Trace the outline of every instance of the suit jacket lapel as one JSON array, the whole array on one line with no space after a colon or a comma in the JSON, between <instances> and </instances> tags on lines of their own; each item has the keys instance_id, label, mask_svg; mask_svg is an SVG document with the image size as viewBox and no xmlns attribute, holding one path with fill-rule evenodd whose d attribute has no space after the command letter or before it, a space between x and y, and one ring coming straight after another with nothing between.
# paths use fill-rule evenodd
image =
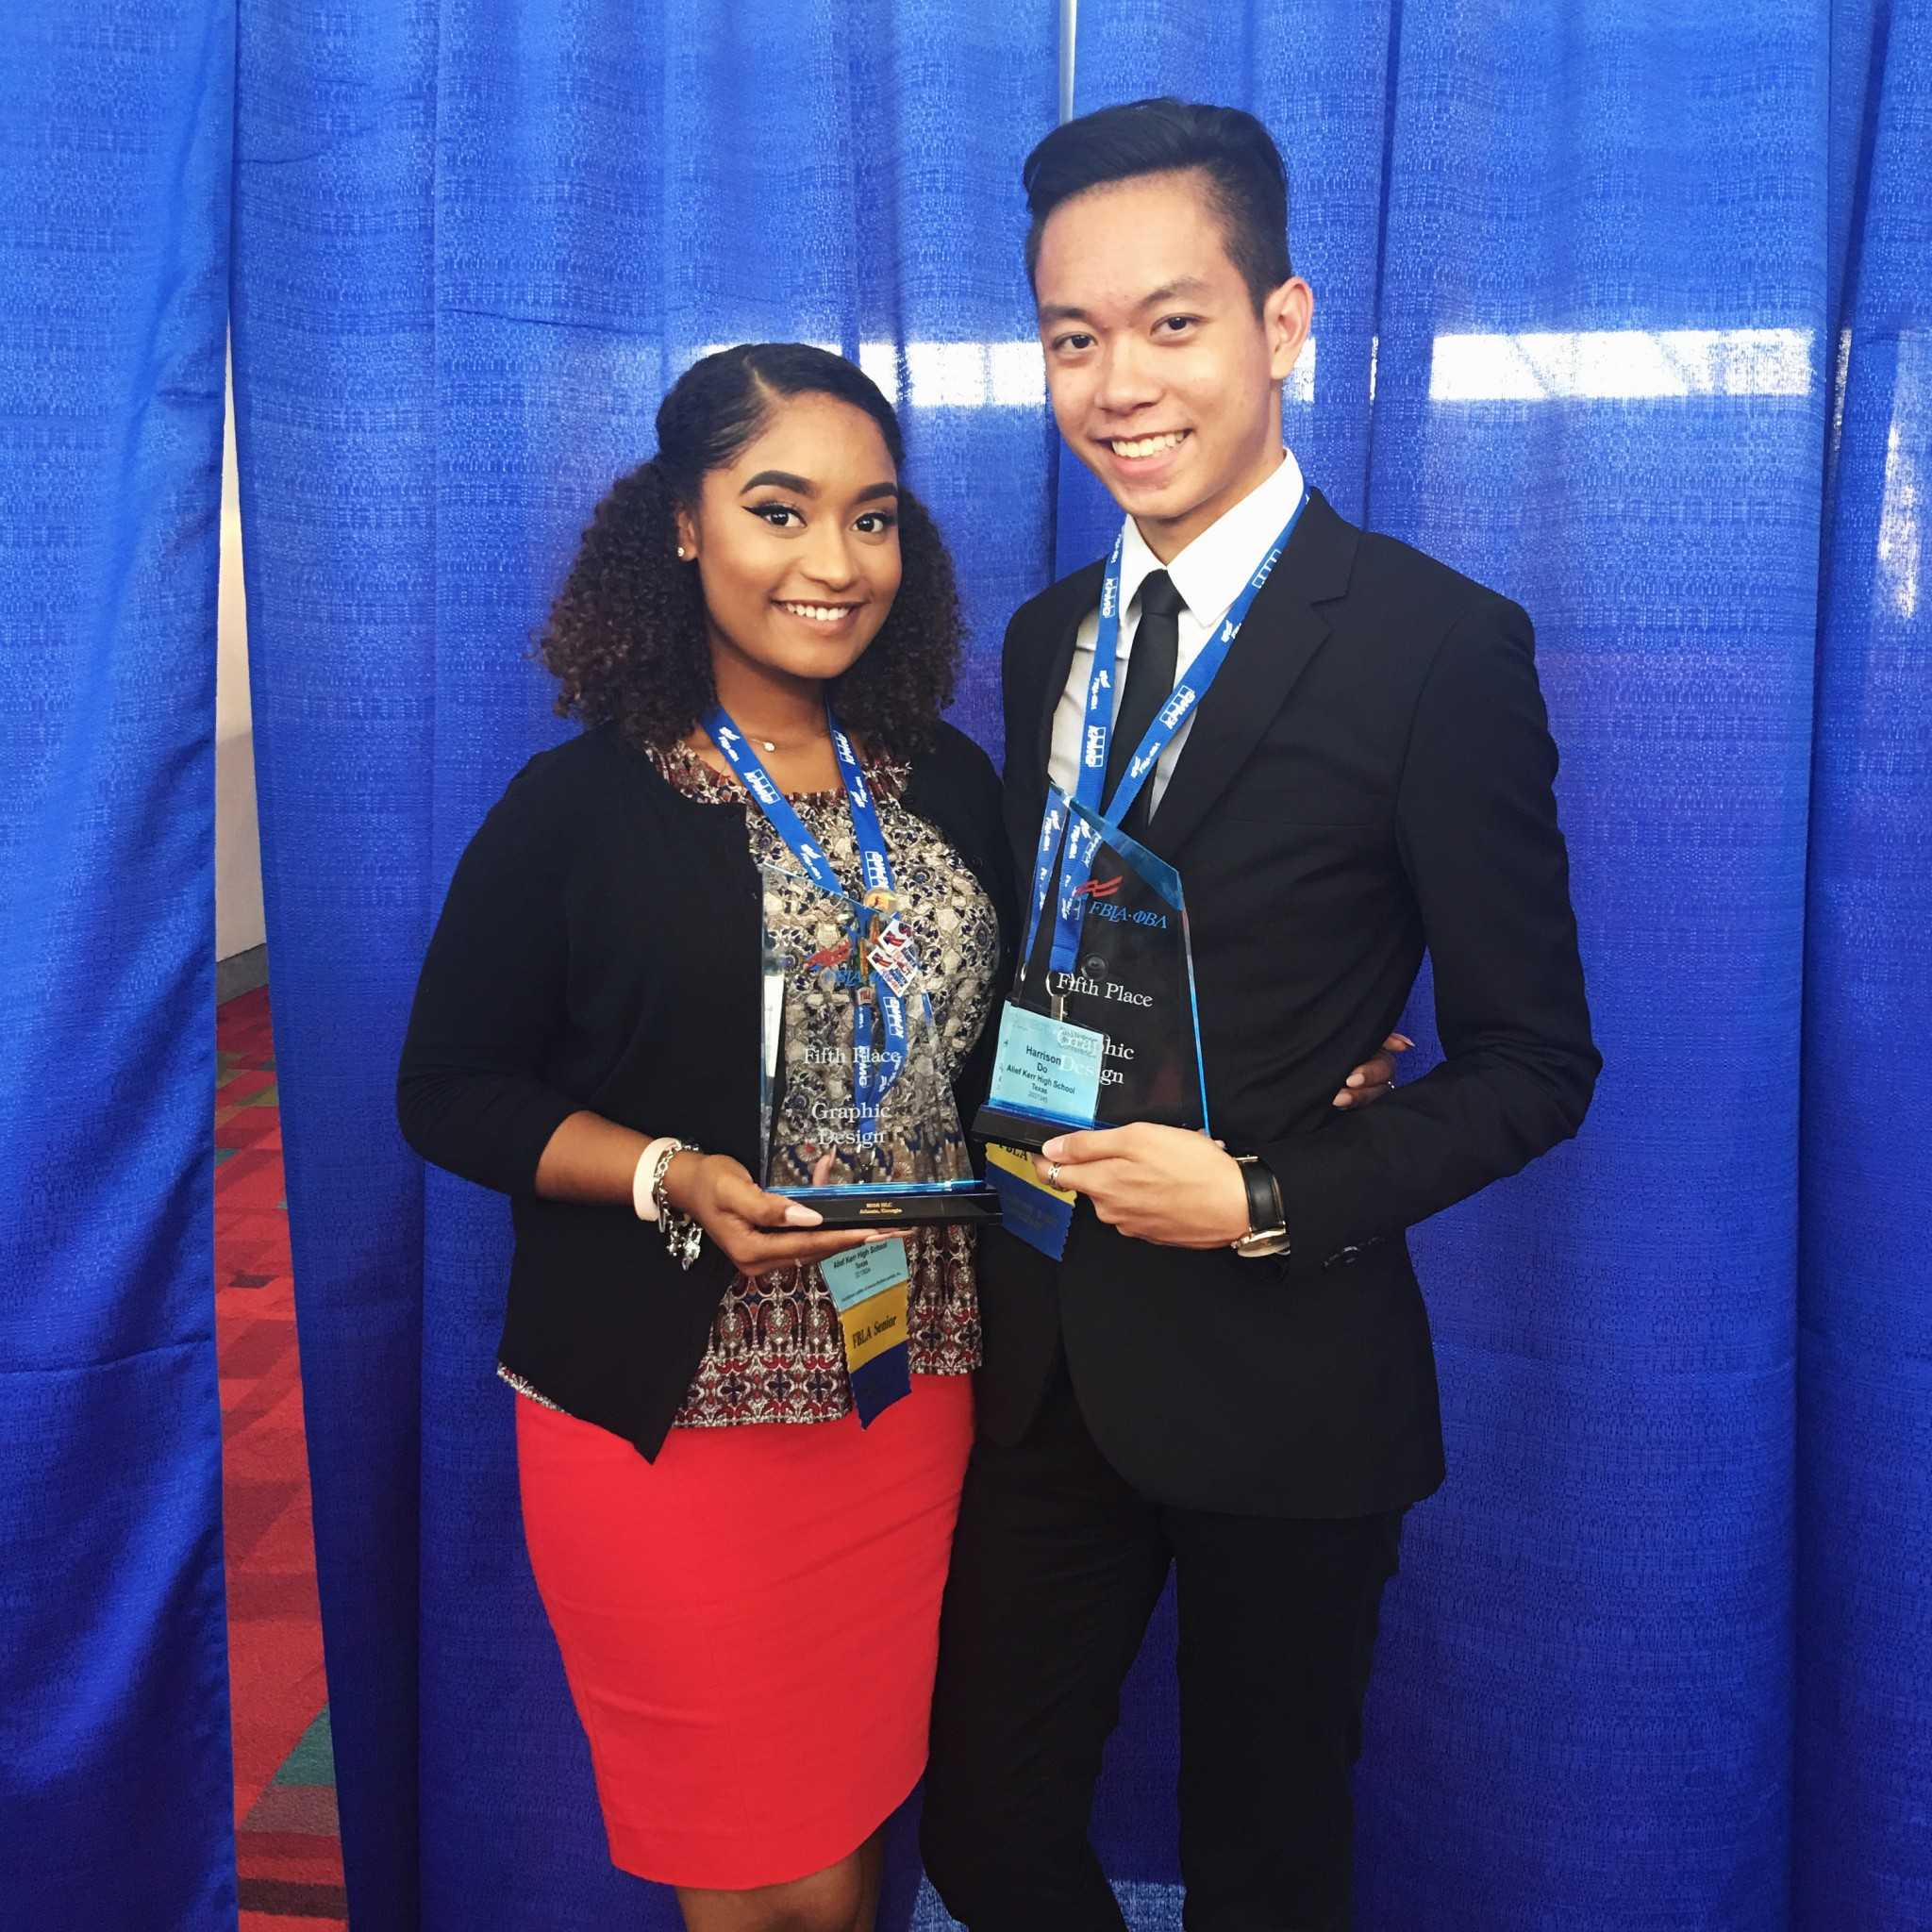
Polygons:
<instances>
[{"instance_id":1,"label":"suit jacket lapel","mask_svg":"<svg viewBox=\"0 0 1932 1932\"><path fill-rule=\"evenodd\" d=\"M1276 571L1259 592L1221 672L1198 709L1166 792L1149 822L1149 843L1165 857L1174 858L1203 821L1284 704L1304 669L1330 633L1318 606L1344 595L1359 533L1335 512L1319 491L1313 492Z\"/></svg>"}]
</instances>

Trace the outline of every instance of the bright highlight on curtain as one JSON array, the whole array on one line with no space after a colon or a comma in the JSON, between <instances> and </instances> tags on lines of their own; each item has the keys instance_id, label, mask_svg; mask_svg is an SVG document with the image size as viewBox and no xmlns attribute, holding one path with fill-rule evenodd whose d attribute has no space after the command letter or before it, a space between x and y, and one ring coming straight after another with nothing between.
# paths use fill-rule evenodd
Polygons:
<instances>
[{"instance_id":1,"label":"bright highlight on curtain","mask_svg":"<svg viewBox=\"0 0 1932 1932\"><path fill-rule=\"evenodd\" d=\"M1433 338L1428 393L1431 402L1613 400L1808 395L1815 380L1812 330L1798 328L1668 329L1443 333ZM891 401L916 408L1037 408L1045 401L1044 357L1037 340L1002 341L866 341L857 358ZM1316 401L1318 340L1310 334L1284 388L1284 399L1292 405ZM716 341L694 352L698 357L730 345ZM838 342L819 345L841 354Z\"/></svg>"},{"instance_id":2,"label":"bright highlight on curtain","mask_svg":"<svg viewBox=\"0 0 1932 1932\"><path fill-rule=\"evenodd\" d=\"M1036 339L1016 341L986 342L908 341L901 353L891 342L868 342L860 345L859 363L895 405L903 402L917 409L992 407L1039 408L1046 398L1043 351ZM1289 401L1312 403L1315 391L1316 342L1309 337L1285 388ZM902 360L908 380L901 380Z\"/></svg>"},{"instance_id":3,"label":"bright highlight on curtain","mask_svg":"<svg viewBox=\"0 0 1932 1932\"><path fill-rule=\"evenodd\" d=\"M1434 340L1428 391L1431 402L1596 400L1721 396L1805 396L1813 388L1812 330L1800 328L1674 329L1438 334Z\"/></svg>"}]
</instances>

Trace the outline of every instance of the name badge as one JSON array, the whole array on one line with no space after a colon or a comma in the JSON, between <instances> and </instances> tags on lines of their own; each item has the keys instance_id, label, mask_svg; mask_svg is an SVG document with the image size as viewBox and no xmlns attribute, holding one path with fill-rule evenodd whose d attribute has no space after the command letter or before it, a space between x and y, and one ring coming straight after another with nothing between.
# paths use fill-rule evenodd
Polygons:
<instances>
[{"instance_id":1,"label":"name badge","mask_svg":"<svg viewBox=\"0 0 1932 1932\"><path fill-rule=\"evenodd\" d=\"M1087 1128L1096 1121L1106 1038L1101 1031L1036 1013L1009 1003L1003 1009L991 1091L991 1104Z\"/></svg>"},{"instance_id":2,"label":"name badge","mask_svg":"<svg viewBox=\"0 0 1932 1932\"><path fill-rule=\"evenodd\" d=\"M819 1261L821 1277L841 1318L851 1308L892 1287L909 1282L909 1266L905 1241L896 1238L849 1248Z\"/></svg>"}]
</instances>

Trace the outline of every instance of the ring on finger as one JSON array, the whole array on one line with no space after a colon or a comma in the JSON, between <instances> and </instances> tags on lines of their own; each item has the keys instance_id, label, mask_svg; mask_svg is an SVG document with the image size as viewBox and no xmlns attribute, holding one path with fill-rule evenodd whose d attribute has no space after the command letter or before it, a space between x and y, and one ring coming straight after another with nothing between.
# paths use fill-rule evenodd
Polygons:
<instances>
[{"instance_id":1,"label":"ring on finger","mask_svg":"<svg viewBox=\"0 0 1932 1932\"><path fill-rule=\"evenodd\" d=\"M1061 1170L1059 1162L1051 1162L1047 1168L1046 1179L1048 1186L1058 1188Z\"/></svg>"}]
</instances>

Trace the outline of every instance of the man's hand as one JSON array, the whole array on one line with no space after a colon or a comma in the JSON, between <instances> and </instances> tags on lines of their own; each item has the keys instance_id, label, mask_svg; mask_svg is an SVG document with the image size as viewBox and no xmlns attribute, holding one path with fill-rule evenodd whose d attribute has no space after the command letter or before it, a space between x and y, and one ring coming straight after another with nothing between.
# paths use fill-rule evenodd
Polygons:
<instances>
[{"instance_id":1,"label":"man's hand","mask_svg":"<svg viewBox=\"0 0 1932 1932\"><path fill-rule=\"evenodd\" d=\"M1214 1141L1196 1131L1138 1123L1115 1129L1068 1133L1048 1141L1035 1159L1036 1169L1046 1182L1089 1197L1099 1218L1128 1236L1160 1244L1203 1249L1227 1245L1249 1231L1246 1191L1240 1165Z\"/></svg>"},{"instance_id":2,"label":"man's hand","mask_svg":"<svg viewBox=\"0 0 1932 1932\"><path fill-rule=\"evenodd\" d=\"M1099 1219L1131 1237L1165 1245L1203 1249L1227 1245L1249 1232L1246 1191L1240 1166L1219 1141L1193 1131L1138 1123L1117 1129L1068 1133L1048 1141L1035 1159L1036 1171L1047 1183L1089 1197ZM1373 1105L1393 1090L1396 1058L1414 1044L1406 1035L1390 1034L1381 1052L1351 1072L1331 1104L1340 1108L1358 1108Z\"/></svg>"},{"instance_id":3,"label":"man's hand","mask_svg":"<svg viewBox=\"0 0 1932 1932\"><path fill-rule=\"evenodd\" d=\"M1339 1108L1357 1108L1371 1105L1386 1096L1393 1089L1397 1056L1411 1049L1413 1041L1401 1033L1391 1033L1381 1052L1351 1072L1330 1104Z\"/></svg>"}]
</instances>

